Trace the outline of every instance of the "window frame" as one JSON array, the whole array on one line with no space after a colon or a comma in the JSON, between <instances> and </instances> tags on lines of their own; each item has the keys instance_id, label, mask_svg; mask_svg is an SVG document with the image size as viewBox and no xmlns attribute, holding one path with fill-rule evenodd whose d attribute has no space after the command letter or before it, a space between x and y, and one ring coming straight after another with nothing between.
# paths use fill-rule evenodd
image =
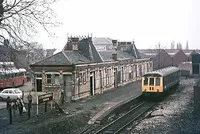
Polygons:
<instances>
[{"instance_id":1,"label":"window frame","mask_svg":"<svg viewBox=\"0 0 200 134\"><path fill-rule=\"evenodd\" d=\"M155 81L154 78L150 77L149 80L150 78L149 82L149 86L154 86L155 85ZM152 84L151 82L152 82L154 83ZM154 80L152 81L150 80Z\"/></svg>"},{"instance_id":2,"label":"window frame","mask_svg":"<svg viewBox=\"0 0 200 134\"><path fill-rule=\"evenodd\" d=\"M160 81L160 77L156 77L155 79L156 79L155 81L155 85L158 86L160 86L161 82ZM159 81L160 82L157 81L158 79Z\"/></svg>"},{"instance_id":3,"label":"window frame","mask_svg":"<svg viewBox=\"0 0 200 134\"><path fill-rule=\"evenodd\" d=\"M147 77L145 77L143 81L144 85L144 86L148 86L148 84L149 78ZM147 83L145 82L147 79Z\"/></svg>"},{"instance_id":4,"label":"window frame","mask_svg":"<svg viewBox=\"0 0 200 134\"><path fill-rule=\"evenodd\" d=\"M52 84L52 74L46 74L46 84ZM50 76L50 78L47 77Z\"/></svg>"}]
</instances>

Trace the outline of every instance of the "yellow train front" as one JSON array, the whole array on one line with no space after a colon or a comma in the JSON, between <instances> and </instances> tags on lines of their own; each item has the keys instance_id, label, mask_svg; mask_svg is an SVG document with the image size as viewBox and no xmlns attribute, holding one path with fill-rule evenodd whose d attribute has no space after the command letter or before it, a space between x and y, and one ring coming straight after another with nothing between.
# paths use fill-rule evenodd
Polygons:
<instances>
[{"instance_id":1,"label":"yellow train front","mask_svg":"<svg viewBox=\"0 0 200 134\"><path fill-rule=\"evenodd\" d=\"M180 72L179 68L171 66L172 67L169 67L157 70L150 72L147 73L143 75L142 80L142 94L143 96L154 95L162 96L163 94L167 92L171 89L177 85L178 85L180 76Z\"/></svg>"}]
</instances>

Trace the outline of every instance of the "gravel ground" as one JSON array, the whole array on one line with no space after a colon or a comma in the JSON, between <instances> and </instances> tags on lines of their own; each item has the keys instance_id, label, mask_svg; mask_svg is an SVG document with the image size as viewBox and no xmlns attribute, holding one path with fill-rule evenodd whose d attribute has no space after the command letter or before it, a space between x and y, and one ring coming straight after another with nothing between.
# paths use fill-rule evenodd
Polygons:
<instances>
[{"instance_id":1,"label":"gravel ground","mask_svg":"<svg viewBox=\"0 0 200 134\"><path fill-rule=\"evenodd\" d=\"M169 96L157 106L153 112L143 120L135 127L131 128L128 128L130 134L158 134L156 133L163 134L190 134L200 133L200 122L198 112L194 111L195 105L194 107L193 98L193 86L196 81L196 79L192 78L190 79L186 79L181 81L179 87L175 93Z\"/></svg>"}]
</instances>

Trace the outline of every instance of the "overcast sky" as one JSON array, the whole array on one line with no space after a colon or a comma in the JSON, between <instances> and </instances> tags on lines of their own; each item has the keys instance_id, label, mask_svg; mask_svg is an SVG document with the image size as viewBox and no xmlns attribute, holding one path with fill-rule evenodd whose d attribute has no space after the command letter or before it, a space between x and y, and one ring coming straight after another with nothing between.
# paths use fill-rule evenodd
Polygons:
<instances>
[{"instance_id":1,"label":"overcast sky","mask_svg":"<svg viewBox=\"0 0 200 134\"><path fill-rule=\"evenodd\" d=\"M159 41L163 47L169 47L171 41L182 42L184 49L187 39L189 43L189 48L200 48L200 37L199 39L200 31L200 10L199 6L200 4L200 0L61 0L54 5L55 12L57 15L57 20L63 23L61 26L51 30L55 33L56 38L48 38L47 34L41 32L36 38L38 42L43 44L45 48L55 48L61 50L64 46L67 41L67 34L72 35L87 35L88 33L92 33L93 37L108 37L122 41L130 41L134 40L137 48L155 48L155 46Z\"/></svg>"}]
</instances>

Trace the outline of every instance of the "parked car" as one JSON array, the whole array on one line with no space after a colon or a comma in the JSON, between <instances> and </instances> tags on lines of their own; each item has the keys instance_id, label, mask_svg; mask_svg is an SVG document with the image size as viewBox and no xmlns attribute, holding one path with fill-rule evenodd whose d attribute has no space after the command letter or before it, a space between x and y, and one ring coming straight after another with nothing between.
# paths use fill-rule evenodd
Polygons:
<instances>
[{"instance_id":1,"label":"parked car","mask_svg":"<svg viewBox=\"0 0 200 134\"><path fill-rule=\"evenodd\" d=\"M6 97L10 97L13 101L14 100L18 98L22 98L22 91L20 89L16 88L7 88L9 89L4 89L4 90L0 92L0 100L5 100L8 98Z\"/></svg>"}]
</instances>

